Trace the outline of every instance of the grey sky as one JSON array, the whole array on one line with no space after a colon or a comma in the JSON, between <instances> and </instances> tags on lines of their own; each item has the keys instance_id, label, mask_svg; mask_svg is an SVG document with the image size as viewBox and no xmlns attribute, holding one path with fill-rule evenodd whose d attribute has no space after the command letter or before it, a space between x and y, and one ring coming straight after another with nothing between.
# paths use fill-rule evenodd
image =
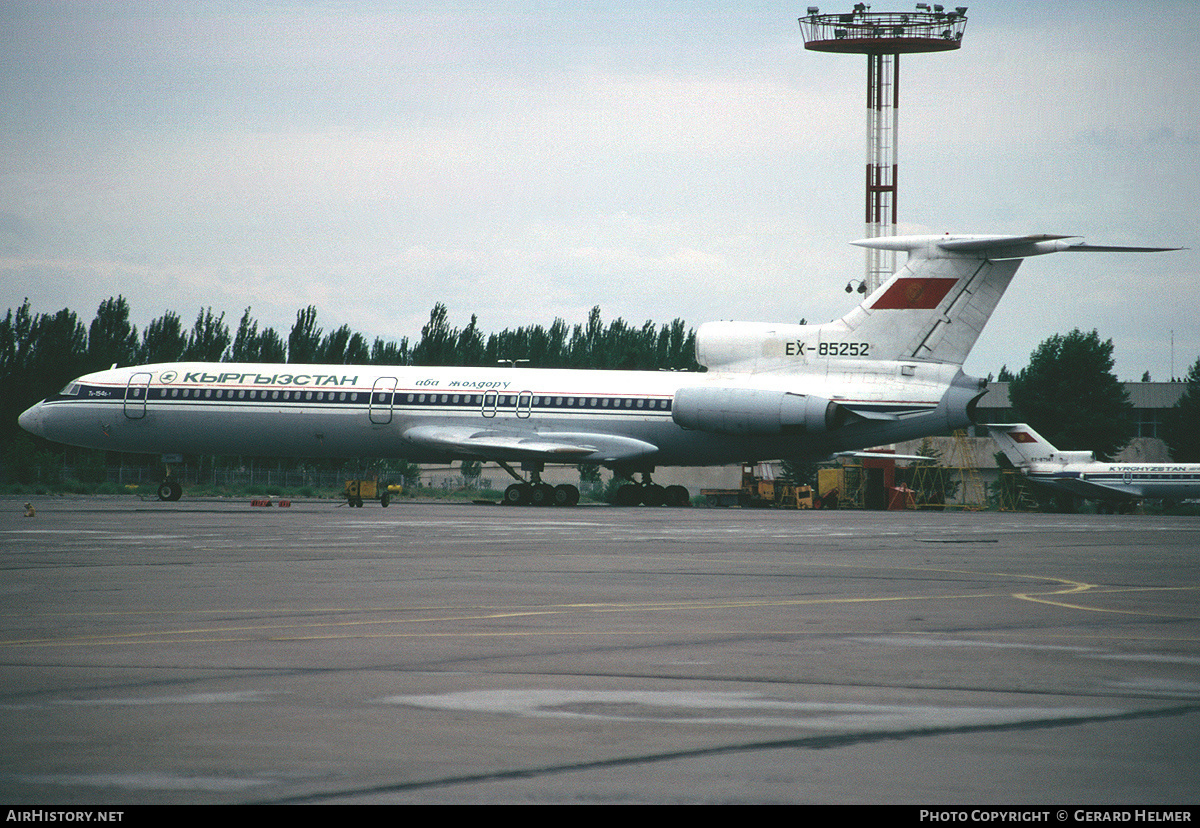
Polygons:
<instances>
[{"instance_id":1,"label":"grey sky","mask_svg":"<svg viewBox=\"0 0 1200 828\"><path fill-rule=\"evenodd\" d=\"M417 337L433 303L445 302L456 326L475 313L485 331L563 318L581 324L592 305L633 322L726 319L825 321L847 310L846 280L862 276L862 252L847 243L861 236L865 58L805 52L796 19L805 7L775 2L273 2L0 2L0 310L29 296L37 312L71 307L88 321L102 299L124 293L139 327L171 308L190 322L208 304L234 324L245 308L286 335L299 308L314 303L326 330L345 323L371 337ZM1200 62L1193 49L1200 16L1193 3L971 3L964 47L956 53L905 57L902 64L899 205L903 232L1071 232L1096 243L1200 246ZM1021 366L1043 338L1078 326L1114 339L1119 376L1168 378L1172 329L1177 376L1200 354L1200 256L1194 250L1150 256L1064 254L1026 262L966 367L976 374Z\"/></svg>"}]
</instances>

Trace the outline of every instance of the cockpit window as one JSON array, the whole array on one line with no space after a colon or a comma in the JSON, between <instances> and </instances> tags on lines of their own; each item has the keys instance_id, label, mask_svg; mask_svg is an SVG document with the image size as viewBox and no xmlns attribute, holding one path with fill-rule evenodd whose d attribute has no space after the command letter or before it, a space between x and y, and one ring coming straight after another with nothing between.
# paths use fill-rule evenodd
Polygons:
<instances>
[{"instance_id":1,"label":"cockpit window","mask_svg":"<svg viewBox=\"0 0 1200 828\"><path fill-rule=\"evenodd\" d=\"M80 390L80 386L78 382L73 381L60 391L60 396L77 396Z\"/></svg>"}]
</instances>

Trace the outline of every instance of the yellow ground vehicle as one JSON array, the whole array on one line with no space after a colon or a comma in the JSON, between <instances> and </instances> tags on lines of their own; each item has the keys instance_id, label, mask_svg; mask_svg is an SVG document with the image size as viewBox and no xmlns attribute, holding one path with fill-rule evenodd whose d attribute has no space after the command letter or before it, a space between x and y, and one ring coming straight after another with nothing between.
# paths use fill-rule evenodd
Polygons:
<instances>
[{"instance_id":1,"label":"yellow ground vehicle","mask_svg":"<svg viewBox=\"0 0 1200 828\"><path fill-rule=\"evenodd\" d=\"M347 499L348 505L352 507L362 507L365 499L379 500L381 506L385 507L389 505L392 493L387 485L380 485L377 479L355 479L345 481L344 495Z\"/></svg>"},{"instance_id":2,"label":"yellow ground vehicle","mask_svg":"<svg viewBox=\"0 0 1200 828\"><path fill-rule=\"evenodd\" d=\"M811 487L804 485L796 485L787 481L775 479L769 466L761 463L757 470L752 464L743 464L740 489L705 489L701 491L709 506L729 506L736 505L746 508L782 508L813 509L813 495Z\"/></svg>"}]
</instances>

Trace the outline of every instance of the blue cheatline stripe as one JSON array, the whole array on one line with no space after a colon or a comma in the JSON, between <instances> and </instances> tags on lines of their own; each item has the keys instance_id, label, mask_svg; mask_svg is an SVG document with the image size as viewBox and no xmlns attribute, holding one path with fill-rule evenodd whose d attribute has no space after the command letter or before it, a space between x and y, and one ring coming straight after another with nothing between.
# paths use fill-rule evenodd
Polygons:
<instances>
[{"instance_id":1,"label":"blue cheatline stripe","mask_svg":"<svg viewBox=\"0 0 1200 828\"><path fill-rule=\"evenodd\" d=\"M148 394L131 393L127 401L195 405L242 405L253 407L297 404L333 408L343 407L389 406L394 410L494 410L531 410L541 412L580 412L646 415L666 415L671 411L672 400L667 397L640 397L533 393L529 392L495 394L409 390L394 392L261 388L156 387L149 388ZM127 400L125 387L79 385L77 394L52 396L47 402L82 402L124 404Z\"/></svg>"}]
</instances>

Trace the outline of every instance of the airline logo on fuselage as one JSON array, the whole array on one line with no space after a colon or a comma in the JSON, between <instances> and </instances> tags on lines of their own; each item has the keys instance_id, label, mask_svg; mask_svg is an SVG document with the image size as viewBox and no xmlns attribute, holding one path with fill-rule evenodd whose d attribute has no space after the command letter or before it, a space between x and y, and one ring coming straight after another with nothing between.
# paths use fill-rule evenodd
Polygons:
<instances>
[{"instance_id":1,"label":"airline logo on fuselage","mask_svg":"<svg viewBox=\"0 0 1200 828\"><path fill-rule=\"evenodd\" d=\"M270 375L253 372L227 372L218 374L203 372L188 372L183 375L182 382L195 384L292 385L315 387L320 386L353 386L357 384L358 376L315 374L302 374L282 373ZM165 371L159 377L159 381L165 385L173 382L179 377L175 371Z\"/></svg>"},{"instance_id":2,"label":"airline logo on fuselage","mask_svg":"<svg viewBox=\"0 0 1200 828\"><path fill-rule=\"evenodd\" d=\"M957 282L958 278L944 278L924 277L922 278L900 278L871 306L871 310L935 309Z\"/></svg>"}]
</instances>

